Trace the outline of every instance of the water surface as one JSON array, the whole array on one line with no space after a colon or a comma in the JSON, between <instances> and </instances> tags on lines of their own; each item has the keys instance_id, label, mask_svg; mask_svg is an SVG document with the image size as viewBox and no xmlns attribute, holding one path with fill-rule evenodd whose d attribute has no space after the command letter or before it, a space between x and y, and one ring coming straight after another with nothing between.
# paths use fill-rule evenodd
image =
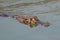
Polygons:
<instances>
[{"instance_id":1,"label":"water surface","mask_svg":"<svg viewBox=\"0 0 60 40\"><path fill-rule=\"evenodd\" d=\"M45 27L40 25L36 27L31 29L29 26L22 24L18 22L17 21L17 20L10 18L12 17L6 18L0 17L0 40L60 40L60 1L58 0L54 1L56 0L51 1L53 0L44 0L46 1L42 0L44 1L36 0L31 1L33 0L1 0L0 4L1 6L0 7L0 11L4 12L5 13L11 15L16 15L14 14L19 15L24 15L22 16L27 15L27 16L30 15L34 15L38 17L41 21L46 21L50 22L50 26L49 27Z\"/></svg>"}]
</instances>

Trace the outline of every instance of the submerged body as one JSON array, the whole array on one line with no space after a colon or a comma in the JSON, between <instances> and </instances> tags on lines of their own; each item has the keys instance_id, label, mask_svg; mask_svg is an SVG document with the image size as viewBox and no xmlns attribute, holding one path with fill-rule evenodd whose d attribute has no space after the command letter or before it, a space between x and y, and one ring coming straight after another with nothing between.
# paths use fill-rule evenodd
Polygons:
<instances>
[{"instance_id":1,"label":"submerged body","mask_svg":"<svg viewBox=\"0 0 60 40\"><path fill-rule=\"evenodd\" d=\"M10 17L14 18L20 23L25 24L30 26L30 28L32 28L38 26L39 24L43 25L47 27L49 26L49 23L47 22L43 22L39 20L37 16L31 16L27 17L26 15L26 17L24 16L12 15L13 16L2 13L0 13L0 16L3 17Z\"/></svg>"},{"instance_id":2,"label":"submerged body","mask_svg":"<svg viewBox=\"0 0 60 40\"><path fill-rule=\"evenodd\" d=\"M20 17L19 16L16 20L19 22L30 26L30 28L32 28L38 26L40 24L46 26L44 27L48 27L49 26L49 22L43 22L38 19L37 16L31 16L26 18Z\"/></svg>"},{"instance_id":3,"label":"submerged body","mask_svg":"<svg viewBox=\"0 0 60 40\"><path fill-rule=\"evenodd\" d=\"M25 18L21 17L18 17L17 20L21 23L28 25L32 28L32 27L36 27L38 24L37 23L37 19L34 17L29 17Z\"/></svg>"}]
</instances>

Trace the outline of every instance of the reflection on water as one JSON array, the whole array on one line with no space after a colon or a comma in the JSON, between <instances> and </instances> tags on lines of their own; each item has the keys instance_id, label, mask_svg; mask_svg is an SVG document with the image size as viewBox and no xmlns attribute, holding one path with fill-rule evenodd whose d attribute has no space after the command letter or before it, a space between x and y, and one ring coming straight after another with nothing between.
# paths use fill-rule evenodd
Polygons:
<instances>
[{"instance_id":1,"label":"reflection on water","mask_svg":"<svg viewBox=\"0 0 60 40\"><path fill-rule=\"evenodd\" d=\"M32 5L36 5L40 4L38 5L42 4L40 5L45 4L49 2L54 1L52 0L47 1L49 0L44 0L46 1L42 1L34 2L29 2L17 4L8 6L6 7L11 8L16 8L24 6L28 6L34 4Z\"/></svg>"},{"instance_id":2,"label":"reflection on water","mask_svg":"<svg viewBox=\"0 0 60 40\"><path fill-rule=\"evenodd\" d=\"M7 14L14 15L12 14L16 15L14 14L18 15L22 15L20 14L25 15L32 15L38 13L36 14L41 14L51 12L53 12L59 9L60 9L60 5L59 7L60 4L58 0L58 2L55 0L46 0L42 1L38 1L30 2L26 2L18 3L17 1L16 5L13 1L12 5L8 5L3 7L0 7L0 11L4 11L8 12L6 11L10 12ZM6 4L5 3L5 5L6 5Z\"/></svg>"},{"instance_id":3,"label":"reflection on water","mask_svg":"<svg viewBox=\"0 0 60 40\"><path fill-rule=\"evenodd\" d=\"M43 1L32 2L26 2L18 3L18 1L15 5L13 2L10 6L9 3L7 6L3 7L4 8L0 7L0 11L2 9L4 10L5 8L7 11L7 7L8 9L17 8L24 7L27 6L34 5L38 6L36 5L41 5L45 4L49 2L56 1L54 0L45 0ZM2 3L1 5L3 5ZM1 1L0 0L0 2L1 2ZM6 5L6 4L5 3L5 5Z\"/></svg>"}]
</instances>

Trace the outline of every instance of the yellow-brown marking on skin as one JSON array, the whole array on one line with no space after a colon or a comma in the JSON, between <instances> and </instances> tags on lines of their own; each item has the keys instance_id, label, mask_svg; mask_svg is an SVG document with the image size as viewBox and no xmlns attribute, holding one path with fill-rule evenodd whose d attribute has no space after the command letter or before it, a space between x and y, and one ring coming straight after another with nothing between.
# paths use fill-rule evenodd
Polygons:
<instances>
[{"instance_id":1,"label":"yellow-brown marking on skin","mask_svg":"<svg viewBox=\"0 0 60 40\"><path fill-rule=\"evenodd\" d=\"M18 22L23 23L24 19L20 17L21 18L17 18Z\"/></svg>"},{"instance_id":2,"label":"yellow-brown marking on skin","mask_svg":"<svg viewBox=\"0 0 60 40\"><path fill-rule=\"evenodd\" d=\"M36 22L38 22L33 18L35 17L29 17L28 20L28 25L32 28L35 26L37 26Z\"/></svg>"}]
</instances>

